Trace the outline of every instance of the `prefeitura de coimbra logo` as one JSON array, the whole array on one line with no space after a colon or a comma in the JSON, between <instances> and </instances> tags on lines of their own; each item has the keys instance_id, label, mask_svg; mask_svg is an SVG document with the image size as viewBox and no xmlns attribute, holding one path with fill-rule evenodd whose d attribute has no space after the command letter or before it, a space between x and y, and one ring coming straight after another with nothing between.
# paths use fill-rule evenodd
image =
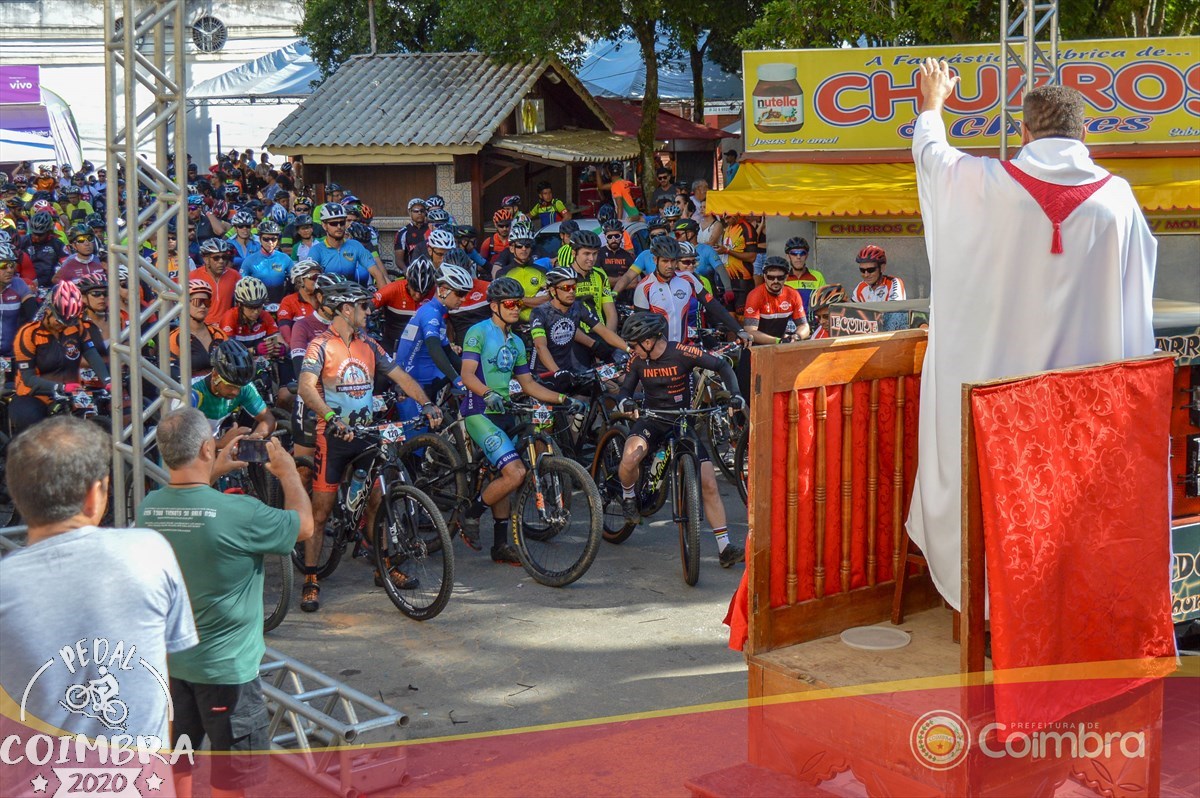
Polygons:
<instances>
[{"instance_id":1,"label":"prefeitura de coimbra logo","mask_svg":"<svg viewBox=\"0 0 1200 798\"><path fill-rule=\"evenodd\" d=\"M949 770L961 764L965 759L968 747L967 725L959 715L946 710L934 710L924 714L914 723L910 736L910 747L914 757L925 766L934 770Z\"/></svg>"}]
</instances>

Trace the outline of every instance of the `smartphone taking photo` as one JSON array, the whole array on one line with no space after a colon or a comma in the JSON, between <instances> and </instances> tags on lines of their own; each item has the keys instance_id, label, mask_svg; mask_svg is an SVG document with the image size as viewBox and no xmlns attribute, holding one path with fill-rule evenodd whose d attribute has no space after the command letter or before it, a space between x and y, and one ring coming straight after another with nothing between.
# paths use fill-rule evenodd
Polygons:
<instances>
[{"instance_id":1,"label":"smartphone taking photo","mask_svg":"<svg viewBox=\"0 0 1200 798\"><path fill-rule=\"evenodd\" d=\"M267 450L267 441L263 439L242 438L238 443L237 447L236 460L248 463L265 463L269 461L269 456Z\"/></svg>"}]
</instances>

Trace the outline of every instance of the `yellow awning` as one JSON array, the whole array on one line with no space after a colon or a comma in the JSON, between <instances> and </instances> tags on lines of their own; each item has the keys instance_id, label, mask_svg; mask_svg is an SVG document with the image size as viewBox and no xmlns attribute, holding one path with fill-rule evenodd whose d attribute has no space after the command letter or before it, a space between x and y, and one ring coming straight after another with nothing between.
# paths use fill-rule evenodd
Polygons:
<instances>
[{"instance_id":1,"label":"yellow awning","mask_svg":"<svg viewBox=\"0 0 1200 798\"><path fill-rule=\"evenodd\" d=\"M742 163L729 189L710 192L707 199L708 209L714 213L746 213L818 218L857 216L867 218L899 217L916 218L920 216L914 165L910 162L862 164L829 163L751 162ZM1100 165L1128 181L1146 213L1170 211L1200 211L1200 159L1182 157L1154 158L1097 159Z\"/></svg>"}]
</instances>

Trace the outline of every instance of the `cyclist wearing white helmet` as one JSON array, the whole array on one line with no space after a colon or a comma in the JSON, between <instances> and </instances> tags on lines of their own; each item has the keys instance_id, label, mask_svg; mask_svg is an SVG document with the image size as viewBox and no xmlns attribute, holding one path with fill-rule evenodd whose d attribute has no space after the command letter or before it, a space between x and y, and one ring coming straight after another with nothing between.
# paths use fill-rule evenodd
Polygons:
<instances>
[{"instance_id":1,"label":"cyclist wearing white helmet","mask_svg":"<svg viewBox=\"0 0 1200 798\"><path fill-rule=\"evenodd\" d=\"M442 266L448 252L457 248L457 241L451 229L440 228L431 231L426 242L429 256L436 269Z\"/></svg>"},{"instance_id":2,"label":"cyclist wearing white helmet","mask_svg":"<svg viewBox=\"0 0 1200 798\"><path fill-rule=\"evenodd\" d=\"M240 272L231 267L234 252L231 244L225 238L213 237L202 242L199 249L204 265L193 273L193 277L208 282L213 289L212 303L206 321L219 324L227 311L234 307L234 289L241 276Z\"/></svg>"},{"instance_id":3,"label":"cyclist wearing white helmet","mask_svg":"<svg viewBox=\"0 0 1200 798\"><path fill-rule=\"evenodd\" d=\"M447 318L450 311L457 309L472 290L474 281L470 273L461 266L443 265L437 272L435 294L420 307L402 332L395 353L394 361L420 384L428 396L434 396L448 382L454 383L459 394L464 391L459 374L461 370L461 360L451 347L447 331ZM403 419L416 418L421 408L410 398L400 405Z\"/></svg>"},{"instance_id":4,"label":"cyclist wearing white helmet","mask_svg":"<svg viewBox=\"0 0 1200 798\"><path fill-rule=\"evenodd\" d=\"M227 337L238 341L253 353L277 359L283 351L284 342L274 318L264 308L268 295L266 286L256 277L242 277L235 287L235 307L226 312L221 321L222 330Z\"/></svg>"},{"instance_id":5,"label":"cyclist wearing white helmet","mask_svg":"<svg viewBox=\"0 0 1200 798\"><path fill-rule=\"evenodd\" d=\"M409 200L407 207L411 222L397 232L394 243L394 252L395 262L398 267L405 268L411 261L419 247L423 246L428 229L427 218L428 209L423 198L415 197Z\"/></svg>"},{"instance_id":6,"label":"cyclist wearing white helmet","mask_svg":"<svg viewBox=\"0 0 1200 798\"><path fill-rule=\"evenodd\" d=\"M220 326L206 321L213 302L213 290L211 284L202 279L194 277L189 281L188 289L190 328L190 340L189 344L191 373L194 378L207 375L212 367L211 354L214 346L227 337ZM172 373L175 377L179 376L178 358L180 353L180 340L181 330L177 327L171 334L169 340Z\"/></svg>"},{"instance_id":7,"label":"cyclist wearing white helmet","mask_svg":"<svg viewBox=\"0 0 1200 798\"><path fill-rule=\"evenodd\" d=\"M407 268L406 276L383 287L375 293L372 300L376 308L385 308L382 334L382 341L385 351L394 352L401 333L420 306L433 292L437 273L430 259L422 255L415 257Z\"/></svg>"},{"instance_id":8,"label":"cyclist wearing white helmet","mask_svg":"<svg viewBox=\"0 0 1200 798\"><path fill-rule=\"evenodd\" d=\"M292 259L278 249L281 238L281 229L277 222L268 218L259 223L258 236L260 250L247 256L242 265L241 270L243 277L255 277L263 282L268 292L268 311L275 313L290 284L290 274L293 263Z\"/></svg>"},{"instance_id":9,"label":"cyclist wearing white helmet","mask_svg":"<svg viewBox=\"0 0 1200 798\"><path fill-rule=\"evenodd\" d=\"M323 272L316 260L304 259L294 265L291 270L291 278L295 291L284 297L280 303L275 318L285 340L290 343L292 326L298 320L314 312L317 302L315 294L316 280Z\"/></svg>"},{"instance_id":10,"label":"cyclist wearing white helmet","mask_svg":"<svg viewBox=\"0 0 1200 798\"><path fill-rule=\"evenodd\" d=\"M250 256L261 252L261 247L255 232L256 220L253 212L245 211L239 211L232 218L232 234L227 236L235 251L233 265L240 270L246 259Z\"/></svg>"},{"instance_id":11,"label":"cyclist wearing white helmet","mask_svg":"<svg viewBox=\"0 0 1200 798\"><path fill-rule=\"evenodd\" d=\"M17 253L10 243L0 243L0 357L10 362L10 367L2 369L6 373L0 376L6 382L12 379L11 362L13 355L13 343L17 332L21 325L32 320L37 310L36 294L23 279L17 276Z\"/></svg>"},{"instance_id":12,"label":"cyclist wearing white helmet","mask_svg":"<svg viewBox=\"0 0 1200 798\"><path fill-rule=\"evenodd\" d=\"M335 203L323 205L321 222L325 230L325 238L310 249L309 257L318 262L326 273L342 275L366 287L373 277L379 287L388 284L387 276L378 269L374 259L364 246L347 235L347 214L343 205Z\"/></svg>"}]
</instances>

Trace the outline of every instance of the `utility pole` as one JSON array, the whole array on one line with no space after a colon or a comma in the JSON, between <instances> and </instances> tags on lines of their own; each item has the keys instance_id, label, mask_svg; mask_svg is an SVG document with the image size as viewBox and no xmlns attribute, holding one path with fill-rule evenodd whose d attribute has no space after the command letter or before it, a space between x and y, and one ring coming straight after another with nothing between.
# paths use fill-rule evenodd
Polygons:
<instances>
[{"instance_id":1,"label":"utility pole","mask_svg":"<svg viewBox=\"0 0 1200 798\"><path fill-rule=\"evenodd\" d=\"M375 11L375 0L367 0L368 8L369 36L370 54L375 56L377 49Z\"/></svg>"}]
</instances>

